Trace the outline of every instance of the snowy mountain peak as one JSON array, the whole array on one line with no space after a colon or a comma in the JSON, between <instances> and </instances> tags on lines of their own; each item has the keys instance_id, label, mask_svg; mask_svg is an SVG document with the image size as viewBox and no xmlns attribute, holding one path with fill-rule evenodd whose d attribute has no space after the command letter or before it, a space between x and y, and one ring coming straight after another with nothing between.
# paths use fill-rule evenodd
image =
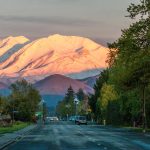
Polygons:
<instances>
[{"instance_id":1,"label":"snowy mountain peak","mask_svg":"<svg viewBox=\"0 0 150 150\"><path fill-rule=\"evenodd\" d=\"M80 47L82 46L89 50L94 49L101 46L101 45L98 44L91 40L87 38L76 36L66 36L58 34L55 34L48 37L48 38L50 41L55 43L56 42L61 45L66 44L68 45L66 46L71 45Z\"/></svg>"},{"instance_id":2,"label":"snowy mountain peak","mask_svg":"<svg viewBox=\"0 0 150 150\"><path fill-rule=\"evenodd\" d=\"M4 62L6 60L14 53L24 46L25 43L29 42L29 39L25 38L27 37L22 36L12 37L14 36L10 36L0 41L0 63Z\"/></svg>"},{"instance_id":3,"label":"snowy mountain peak","mask_svg":"<svg viewBox=\"0 0 150 150\"><path fill-rule=\"evenodd\" d=\"M28 41L29 41L29 39L23 36L19 36L13 37L14 36L10 36L6 38L2 40L1 39L1 44L7 42L8 44L12 43L17 44L22 44Z\"/></svg>"},{"instance_id":4,"label":"snowy mountain peak","mask_svg":"<svg viewBox=\"0 0 150 150\"><path fill-rule=\"evenodd\" d=\"M13 41L17 41L15 45L11 46L6 42L6 45L0 46L0 76L13 77L21 77L30 78L31 81L36 80L42 79L49 75L58 74L66 75L70 77L72 76L77 77L73 75L78 73L78 78L86 77L96 75L102 69L106 67L105 61L107 56L108 48L102 46L87 38L80 37L76 36L65 36L57 34L44 38L38 39L30 43L26 38L22 36L18 37L9 37L9 39L16 39ZM3 46L8 48L5 48L5 54ZM17 46L19 42L19 47Z\"/></svg>"}]
</instances>

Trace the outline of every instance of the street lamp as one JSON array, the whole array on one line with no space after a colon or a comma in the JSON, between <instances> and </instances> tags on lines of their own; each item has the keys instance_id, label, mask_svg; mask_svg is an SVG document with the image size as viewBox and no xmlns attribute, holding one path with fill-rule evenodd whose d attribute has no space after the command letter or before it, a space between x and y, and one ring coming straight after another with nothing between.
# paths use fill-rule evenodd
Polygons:
<instances>
[{"instance_id":1,"label":"street lamp","mask_svg":"<svg viewBox=\"0 0 150 150\"><path fill-rule=\"evenodd\" d=\"M44 106L45 102L44 99L42 99L39 104L41 108L40 107L41 111L41 115L42 113L41 117L41 121L44 125Z\"/></svg>"},{"instance_id":2,"label":"street lamp","mask_svg":"<svg viewBox=\"0 0 150 150\"><path fill-rule=\"evenodd\" d=\"M72 105L68 104L64 106L69 110L69 109L71 106ZM68 120L68 112L67 114L67 122Z\"/></svg>"},{"instance_id":3,"label":"street lamp","mask_svg":"<svg viewBox=\"0 0 150 150\"><path fill-rule=\"evenodd\" d=\"M75 109L75 115L77 115L77 105L79 104L79 100L76 98L74 99Z\"/></svg>"},{"instance_id":4,"label":"street lamp","mask_svg":"<svg viewBox=\"0 0 150 150\"><path fill-rule=\"evenodd\" d=\"M44 107L45 102L43 98L42 101L42 107L43 117L42 115L43 125L45 121L44 122L45 118L45 112L44 108L45 106Z\"/></svg>"}]
</instances>

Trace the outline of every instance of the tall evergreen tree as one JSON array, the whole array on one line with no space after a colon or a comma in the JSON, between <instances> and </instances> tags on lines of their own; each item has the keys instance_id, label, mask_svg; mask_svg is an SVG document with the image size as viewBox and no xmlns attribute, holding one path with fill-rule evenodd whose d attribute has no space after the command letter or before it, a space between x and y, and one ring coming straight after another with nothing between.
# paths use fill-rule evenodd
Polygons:
<instances>
[{"instance_id":1,"label":"tall evergreen tree","mask_svg":"<svg viewBox=\"0 0 150 150\"><path fill-rule=\"evenodd\" d=\"M85 97L85 95L83 91L84 90L80 88L76 94L79 101L83 101Z\"/></svg>"},{"instance_id":2,"label":"tall evergreen tree","mask_svg":"<svg viewBox=\"0 0 150 150\"><path fill-rule=\"evenodd\" d=\"M100 117L101 113L101 112L98 106L100 105L97 103L97 102L99 98L101 95L101 90L103 86L104 83L107 83L109 74L109 71L107 70L103 70L105 71L102 71L99 77L96 82L95 86L94 84L94 89L95 93L89 97L89 104L91 109L94 114L95 120L96 120Z\"/></svg>"},{"instance_id":3,"label":"tall evergreen tree","mask_svg":"<svg viewBox=\"0 0 150 150\"><path fill-rule=\"evenodd\" d=\"M75 97L75 93L72 87L71 86L67 89L67 93L66 94L65 99L67 103L73 101Z\"/></svg>"},{"instance_id":4,"label":"tall evergreen tree","mask_svg":"<svg viewBox=\"0 0 150 150\"><path fill-rule=\"evenodd\" d=\"M69 116L75 114L75 107L74 103L75 93L72 87L70 86L67 90L67 92L63 100L58 103L56 107L56 111L58 115L62 117L67 118L67 116Z\"/></svg>"}]
</instances>

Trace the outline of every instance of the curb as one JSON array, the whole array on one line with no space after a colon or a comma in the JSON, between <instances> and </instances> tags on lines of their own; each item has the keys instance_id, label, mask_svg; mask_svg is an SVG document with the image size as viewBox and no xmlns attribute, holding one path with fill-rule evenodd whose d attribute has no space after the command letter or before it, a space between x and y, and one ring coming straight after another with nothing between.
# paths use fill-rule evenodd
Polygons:
<instances>
[{"instance_id":1,"label":"curb","mask_svg":"<svg viewBox=\"0 0 150 150\"><path fill-rule=\"evenodd\" d=\"M14 139L11 140L7 142L0 147L0 150L2 150L10 145L14 143L18 140L22 138L21 137L20 135Z\"/></svg>"},{"instance_id":2,"label":"curb","mask_svg":"<svg viewBox=\"0 0 150 150\"><path fill-rule=\"evenodd\" d=\"M33 130L39 127L38 126L37 124L36 126L29 130L21 134L19 134L14 138L5 143L0 146L0 150L2 150L12 144L19 141L20 140L24 138L24 136L28 134Z\"/></svg>"},{"instance_id":3,"label":"curb","mask_svg":"<svg viewBox=\"0 0 150 150\"><path fill-rule=\"evenodd\" d=\"M145 134L146 137L150 137L150 134Z\"/></svg>"}]
</instances>

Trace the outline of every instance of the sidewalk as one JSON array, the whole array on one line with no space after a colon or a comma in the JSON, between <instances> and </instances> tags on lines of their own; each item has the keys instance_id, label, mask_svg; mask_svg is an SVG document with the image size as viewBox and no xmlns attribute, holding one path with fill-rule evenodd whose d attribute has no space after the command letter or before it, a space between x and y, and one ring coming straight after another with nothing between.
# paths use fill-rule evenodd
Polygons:
<instances>
[{"instance_id":1,"label":"sidewalk","mask_svg":"<svg viewBox=\"0 0 150 150\"><path fill-rule=\"evenodd\" d=\"M7 134L0 135L0 150L10 144L16 141L17 140L22 138L23 136L24 135L28 133L30 131L37 127L37 125L31 125L25 128L12 133L5 133Z\"/></svg>"},{"instance_id":2,"label":"sidewalk","mask_svg":"<svg viewBox=\"0 0 150 150\"><path fill-rule=\"evenodd\" d=\"M145 136L150 137L150 133L146 133Z\"/></svg>"}]
</instances>

